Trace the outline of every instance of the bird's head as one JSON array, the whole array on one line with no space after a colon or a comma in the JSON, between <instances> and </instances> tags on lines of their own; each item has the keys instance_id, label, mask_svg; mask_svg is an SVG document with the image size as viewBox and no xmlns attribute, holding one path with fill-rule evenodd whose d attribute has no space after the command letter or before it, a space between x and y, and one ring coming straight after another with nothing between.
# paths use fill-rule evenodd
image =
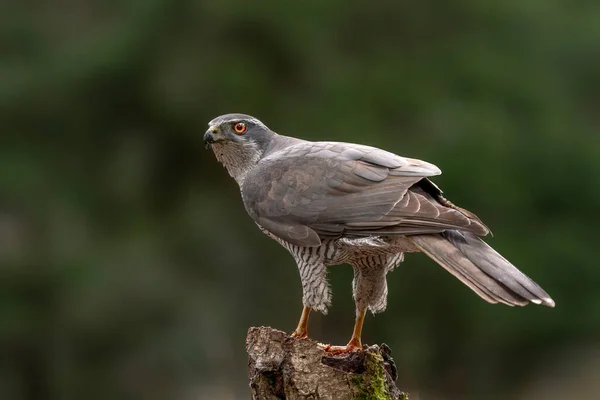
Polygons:
<instances>
[{"instance_id":1,"label":"bird's head","mask_svg":"<svg viewBox=\"0 0 600 400\"><path fill-rule=\"evenodd\" d=\"M252 116L241 114L228 114L217 117L208 123L209 127L204 136L205 147L211 147L218 161L222 163L232 177L241 185L246 175L260 159L276 134L260 121Z\"/></svg>"}]
</instances>

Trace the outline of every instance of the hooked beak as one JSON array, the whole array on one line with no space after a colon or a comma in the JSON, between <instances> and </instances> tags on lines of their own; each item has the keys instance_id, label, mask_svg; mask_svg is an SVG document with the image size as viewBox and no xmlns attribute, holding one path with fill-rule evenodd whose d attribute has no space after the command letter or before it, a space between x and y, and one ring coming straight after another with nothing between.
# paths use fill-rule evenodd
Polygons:
<instances>
[{"instance_id":1,"label":"hooked beak","mask_svg":"<svg viewBox=\"0 0 600 400\"><path fill-rule=\"evenodd\" d=\"M205 148L207 148L218 140L215 135L219 132L215 126L211 126L205 133L203 138L204 142Z\"/></svg>"}]
</instances>

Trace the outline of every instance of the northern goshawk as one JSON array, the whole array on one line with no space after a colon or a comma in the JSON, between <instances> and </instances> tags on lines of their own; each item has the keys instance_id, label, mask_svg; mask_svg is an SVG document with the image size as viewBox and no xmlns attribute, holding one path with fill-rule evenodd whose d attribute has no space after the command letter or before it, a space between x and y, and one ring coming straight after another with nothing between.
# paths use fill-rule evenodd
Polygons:
<instances>
[{"instance_id":1,"label":"northern goshawk","mask_svg":"<svg viewBox=\"0 0 600 400\"><path fill-rule=\"evenodd\" d=\"M346 263L354 268L353 291L356 307L356 321L351 339L346 346L329 348L333 352L345 352L361 348L361 330L367 309L375 313L385 311L387 298L386 274L397 266L408 252L423 252L488 302L522 306L530 302L553 307L555 303L543 289L479 238L490 232L476 215L451 203L428 178L442 173L435 165L415 159L405 158L377 148L357 144L336 142L313 142L277 134L256 118L242 114L227 114L211 120L203 139L238 184L246 210L261 230L288 250L296 260L302 284L304 308L298 326L292 335L296 337L306 337L309 312L313 309L326 313L331 301L331 294L327 279L327 266Z\"/></svg>"}]
</instances>

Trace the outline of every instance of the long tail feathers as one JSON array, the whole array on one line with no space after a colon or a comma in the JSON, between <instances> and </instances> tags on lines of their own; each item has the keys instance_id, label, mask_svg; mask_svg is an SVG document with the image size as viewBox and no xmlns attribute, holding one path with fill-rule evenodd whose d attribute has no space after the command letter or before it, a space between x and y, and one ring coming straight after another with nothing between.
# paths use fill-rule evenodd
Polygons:
<instances>
[{"instance_id":1,"label":"long tail feathers","mask_svg":"<svg viewBox=\"0 0 600 400\"><path fill-rule=\"evenodd\" d=\"M488 245L475 235L456 231L447 231L441 234L421 235L411 236L412 241L426 254L469 287L485 300L491 303L502 303L511 306L517 305L524 306L530 302L547 306L554 307L555 303L545 291L531 279L520 271Z\"/></svg>"}]
</instances>

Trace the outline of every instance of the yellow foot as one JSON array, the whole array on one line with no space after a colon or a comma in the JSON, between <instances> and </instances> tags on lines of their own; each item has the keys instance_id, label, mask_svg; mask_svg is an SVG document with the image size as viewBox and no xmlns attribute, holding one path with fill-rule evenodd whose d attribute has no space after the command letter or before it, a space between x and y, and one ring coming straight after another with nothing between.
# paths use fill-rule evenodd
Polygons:
<instances>
[{"instance_id":1,"label":"yellow foot","mask_svg":"<svg viewBox=\"0 0 600 400\"><path fill-rule=\"evenodd\" d=\"M351 340L346 346L332 346L328 344L320 344L324 351L331 354L335 355L340 354L346 354L351 352L356 351L362 350L362 346L359 342Z\"/></svg>"},{"instance_id":2,"label":"yellow foot","mask_svg":"<svg viewBox=\"0 0 600 400\"><path fill-rule=\"evenodd\" d=\"M301 331L295 330L290 336L294 338L303 339L308 337L307 332L305 331Z\"/></svg>"}]
</instances>

